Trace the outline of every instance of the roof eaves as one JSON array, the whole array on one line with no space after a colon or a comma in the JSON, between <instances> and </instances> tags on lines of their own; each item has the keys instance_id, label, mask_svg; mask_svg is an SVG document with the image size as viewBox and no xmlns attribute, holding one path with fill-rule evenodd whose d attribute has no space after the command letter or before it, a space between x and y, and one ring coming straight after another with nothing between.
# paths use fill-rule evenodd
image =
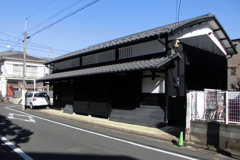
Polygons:
<instances>
[{"instance_id":1,"label":"roof eaves","mask_svg":"<svg viewBox=\"0 0 240 160\"><path fill-rule=\"evenodd\" d=\"M52 74L49 75L41 78L36 81L51 81L55 80L73 78L79 76L87 76L99 74L104 74L121 72L126 71L134 71L150 69L158 69L163 66L165 66L164 67L170 63L174 60L182 57L177 53L175 53L169 56L164 56L164 57L147 60L143 60L127 62L116 64L95 67L82 69L78 70L63 72Z\"/></svg>"},{"instance_id":2,"label":"roof eaves","mask_svg":"<svg viewBox=\"0 0 240 160\"><path fill-rule=\"evenodd\" d=\"M231 47L235 53L236 55L237 53L237 51L229 37L224 29L215 16L216 15L210 15L207 17L203 18L199 18L192 21L191 22L180 25L176 28L168 33L170 34L168 35L173 35L177 33L185 28L186 28L195 24L197 24L210 21L213 20L214 20L221 30L228 41Z\"/></svg>"},{"instance_id":3,"label":"roof eaves","mask_svg":"<svg viewBox=\"0 0 240 160\"><path fill-rule=\"evenodd\" d=\"M215 20L217 21L215 17L215 15L207 14L201 16L185 20L182 21L177 23L174 23L167 25L159 27L145 31L126 36L112 40L98 44L76 51L63 55L45 63L45 65L48 64L61 61L64 59L68 59L71 57L75 57L81 54L83 54L99 50L105 48L107 48L115 46L122 44L129 43L133 41L135 41L147 38L153 36L167 34L168 36L178 32L178 31L190 26L204 22L206 22L214 19Z\"/></svg>"},{"instance_id":4,"label":"roof eaves","mask_svg":"<svg viewBox=\"0 0 240 160\"><path fill-rule=\"evenodd\" d=\"M231 40L228 35L224 29L215 16L214 15L214 19L217 24L220 28L227 39L232 48L236 55L238 53Z\"/></svg>"}]
</instances>

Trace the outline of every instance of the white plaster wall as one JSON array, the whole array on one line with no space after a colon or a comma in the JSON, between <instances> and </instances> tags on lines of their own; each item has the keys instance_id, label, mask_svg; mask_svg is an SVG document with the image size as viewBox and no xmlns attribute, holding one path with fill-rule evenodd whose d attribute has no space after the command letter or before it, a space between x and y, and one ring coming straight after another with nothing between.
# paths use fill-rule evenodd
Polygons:
<instances>
[{"instance_id":1,"label":"white plaster wall","mask_svg":"<svg viewBox=\"0 0 240 160\"><path fill-rule=\"evenodd\" d=\"M160 76L161 77L156 77L153 81L151 77L143 77L142 80L142 93L165 93L165 81L164 74L158 73L155 74ZM150 75L153 74L149 71L145 71L144 70L143 75Z\"/></svg>"},{"instance_id":2,"label":"white plaster wall","mask_svg":"<svg viewBox=\"0 0 240 160\"><path fill-rule=\"evenodd\" d=\"M4 68L3 68L6 76L12 76L13 72L13 63L5 62Z\"/></svg>"},{"instance_id":3,"label":"white plaster wall","mask_svg":"<svg viewBox=\"0 0 240 160\"><path fill-rule=\"evenodd\" d=\"M188 91L187 94L187 101L186 116L186 128L190 129L190 126L191 122L190 124L191 118L191 114L192 116L191 110L192 112L192 105L191 107L192 101L193 92Z\"/></svg>"},{"instance_id":4,"label":"white plaster wall","mask_svg":"<svg viewBox=\"0 0 240 160\"><path fill-rule=\"evenodd\" d=\"M3 76L0 77L1 78L0 85L0 87L2 94L3 97L6 97L7 89L7 82L5 77Z\"/></svg>"},{"instance_id":5,"label":"white plaster wall","mask_svg":"<svg viewBox=\"0 0 240 160\"><path fill-rule=\"evenodd\" d=\"M204 23L191 27L190 27L186 29L181 31L181 32L169 37L169 40L178 39L181 41L181 39L186 38L188 38L196 36L204 35L208 35L213 42L217 45L222 52L226 55L227 53L222 45L219 41L218 39L219 39L217 35L213 32L212 28L209 24L210 22L208 23ZM212 34L209 34L210 33Z\"/></svg>"},{"instance_id":6,"label":"white plaster wall","mask_svg":"<svg viewBox=\"0 0 240 160\"><path fill-rule=\"evenodd\" d=\"M5 61L3 66L2 67L3 76L4 75L7 77L12 77L13 73L13 64L16 64L23 65L23 62L22 61L6 60ZM36 66L37 68L37 77L35 78L39 78L44 76L45 74L45 69L46 71L48 70L44 68L48 68L41 63L27 62L26 61L26 66L28 65L32 66ZM26 74L27 76L27 72L28 72L26 69Z\"/></svg>"},{"instance_id":7,"label":"white plaster wall","mask_svg":"<svg viewBox=\"0 0 240 160\"><path fill-rule=\"evenodd\" d=\"M44 75L44 71L45 71L44 67L40 66L38 66L37 69L37 78L43 77Z\"/></svg>"}]
</instances>

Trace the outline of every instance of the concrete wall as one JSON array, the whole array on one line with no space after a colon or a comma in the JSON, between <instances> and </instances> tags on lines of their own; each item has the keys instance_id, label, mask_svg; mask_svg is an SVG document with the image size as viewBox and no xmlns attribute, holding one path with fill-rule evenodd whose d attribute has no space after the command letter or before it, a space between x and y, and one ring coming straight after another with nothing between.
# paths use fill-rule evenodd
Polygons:
<instances>
[{"instance_id":1,"label":"concrete wall","mask_svg":"<svg viewBox=\"0 0 240 160\"><path fill-rule=\"evenodd\" d=\"M15 93L14 98L18 98L22 97L22 90L15 90Z\"/></svg>"},{"instance_id":2,"label":"concrete wall","mask_svg":"<svg viewBox=\"0 0 240 160\"><path fill-rule=\"evenodd\" d=\"M240 125L229 125L211 122L193 121L191 121L191 126L190 130L189 141L192 142L199 144L208 145L212 145L216 148L229 149L240 150ZM188 136L187 134L186 137Z\"/></svg>"}]
</instances>

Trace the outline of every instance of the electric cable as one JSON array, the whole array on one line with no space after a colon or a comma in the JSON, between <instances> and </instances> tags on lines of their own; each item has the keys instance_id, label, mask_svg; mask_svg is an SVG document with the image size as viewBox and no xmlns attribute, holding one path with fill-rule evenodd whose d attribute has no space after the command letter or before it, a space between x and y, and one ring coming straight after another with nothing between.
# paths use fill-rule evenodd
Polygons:
<instances>
[{"instance_id":1,"label":"electric cable","mask_svg":"<svg viewBox=\"0 0 240 160\"><path fill-rule=\"evenodd\" d=\"M43 52L49 53L49 51L41 50L33 48L29 48L29 47L26 49L31 50ZM52 52L50 53L61 55L63 55L63 53L60 53ZM12 44L11 45L11 46L18 47L19 47L19 46ZM4 43L0 42L0 44L6 44L7 46L7 43ZM22 49L25 48L21 46L20 48Z\"/></svg>"},{"instance_id":2,"label":"electric cable","mask_svg":"<svg viewBox=\"0 0 240 160\"><path fill-rule=\"evenodd\" d=\"M23 40L23 39L18 38L7 34L2 32L0 32L0 33L10 37L18 39Z\"/></svg>"},{"instance_id":3,"label":"electric cable","mask_svg":"<svg viewBox=\"0 0 240 160\"><path fill-rule=\"evenodd\" d=\"M49 28L54 25L71 16L82 10L83 10L92 5L98 2L99 1L101 0L96 0L92 2L79 9L72 13L64 17L53 23L46 27L45 27L42 29L32 34L30 37L32 37L37 34L43 31L48 28Z\"/></svg>"},{"instance_id":4,"label":"electric cable","mask_svg":"<svg viewBox=\"0 0 240 160\"><path fill-rule=\"evenodd\" d=\"M39 12L50 4L54 1L56 0L52 0L52 1L37 11L28 17L26 18L28 19L34 15Z\"/></svg>"},{"instance_id":5,"label":"electric cable","mask_svg":"<svg viewBox=\"0 0 240 160\"><path fill-rule=\"evenodd\" d=\"M175 21L177 24L178 20L177 18L179 17L177 16L178 14L178 0L176 0L176 17Z\"/></svg>"},{"instance_id":6,"label":"electric cable","mask_svg":"<svg viewBox=\"0 0 240 160\"><path fill-rule=\"evenodd\" d=\"M30 31L38 27L48 21L60 14L66 10L74 6L84 0L81 0L67 7L55 14L51 17L41 23L30 29L27 31Z\"/></svg>"},{"instance_id":7,"label":"electric cable","mask_svg":"<svg viewBox=\"0 0 240 160\"><path fill-rule=\"evenodd\" d=\"M179 4L178 15L178 23L179 21L180 10L181 4L181 0L180 0Z\"/></svg>"},{"instance_id":8,"label":"electric cable","mask_svg":"<svg viewBox=\"0 0 240 160\"><path fill-rule=\"evenodd\" d=\"M2 29L0 29L2 31L3 31L16 34L21 34L22 36L22 33L19 33L15 32Z\"/></svg>"},{"instance_id":9,"label":"electric cable","mask_svg":"<svg viewBox=\"0 0 240 160\"><path fill-rule=\"evenodd\" d=\"M32 42L26 46L34 47L42 49L49 49L49 46L44 47L40 47L36 45L31 45ZM0 41L3 41L8 42L19 45L19 44L20 43L11 41L0 39ZM54 51L67 52L71 52L69 51L65 51L57 49L51 49ZM1 43L2 42L0 42L0 43ZM6 42L6 44L7 44L7 43Z\"/></svg>"}]
</instances>

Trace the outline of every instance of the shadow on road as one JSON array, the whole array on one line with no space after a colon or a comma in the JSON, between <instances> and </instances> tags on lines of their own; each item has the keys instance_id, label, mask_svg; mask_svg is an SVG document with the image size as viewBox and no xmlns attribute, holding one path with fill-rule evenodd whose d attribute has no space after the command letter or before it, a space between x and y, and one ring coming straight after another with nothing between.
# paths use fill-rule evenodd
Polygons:
<instances>
[{"instance_id":1,"label":"shadow on road","mask_svg":"<svg viewBox=\"0 0 240 160\"><path fill-rule=\"evenodd\" d=\"M74 154L68 153L70 154L58 153L26 153L28 156L35 160L54 160L52 159L59 160L138 160L136 159L128 156L114 155L100 155L82 154ZM15 156L17 160L18 159L22 159L18 157L17 159L17 156L14 155L14 153L6 153L8 154L7 158L4 157L5 160L13 160L11 159ZM0 158L1 160L1 155Z\"/></svg>"},{"instance_id":2,"label":"shadow on road","mask_svg":"<svg viewBox=\"0 0 240 160\"><path fill-rule=\"evenodd\" d=\"M118 155L101 155L83 154L58 154L50 153L46 154L38 153L27 153L29 156L35 160L43 160L41 159L48 160L56 159L59 160L64 160L68 159L73 160L136 160L136 159L131 157Z\"/></svg>"},{"instance_id":3,"label":"shadow on road","mask_svg":"<svg viewBox=\"0 0 240 160\"><path fill-rule=\"evenodd\" d=\"M30 136L34 133L31 131L18 126L19 125L14 124L6 117L0 114L0 134L4 137L9 136L14 137L7 140L11 141L15 146L19 147L18 143L19 144L22 143L26 143L30 140ZM8 152L10 151L9 148L6 147L2 141L1 140L0 147L0 153Z\"/></svg>"}]
</instances>

